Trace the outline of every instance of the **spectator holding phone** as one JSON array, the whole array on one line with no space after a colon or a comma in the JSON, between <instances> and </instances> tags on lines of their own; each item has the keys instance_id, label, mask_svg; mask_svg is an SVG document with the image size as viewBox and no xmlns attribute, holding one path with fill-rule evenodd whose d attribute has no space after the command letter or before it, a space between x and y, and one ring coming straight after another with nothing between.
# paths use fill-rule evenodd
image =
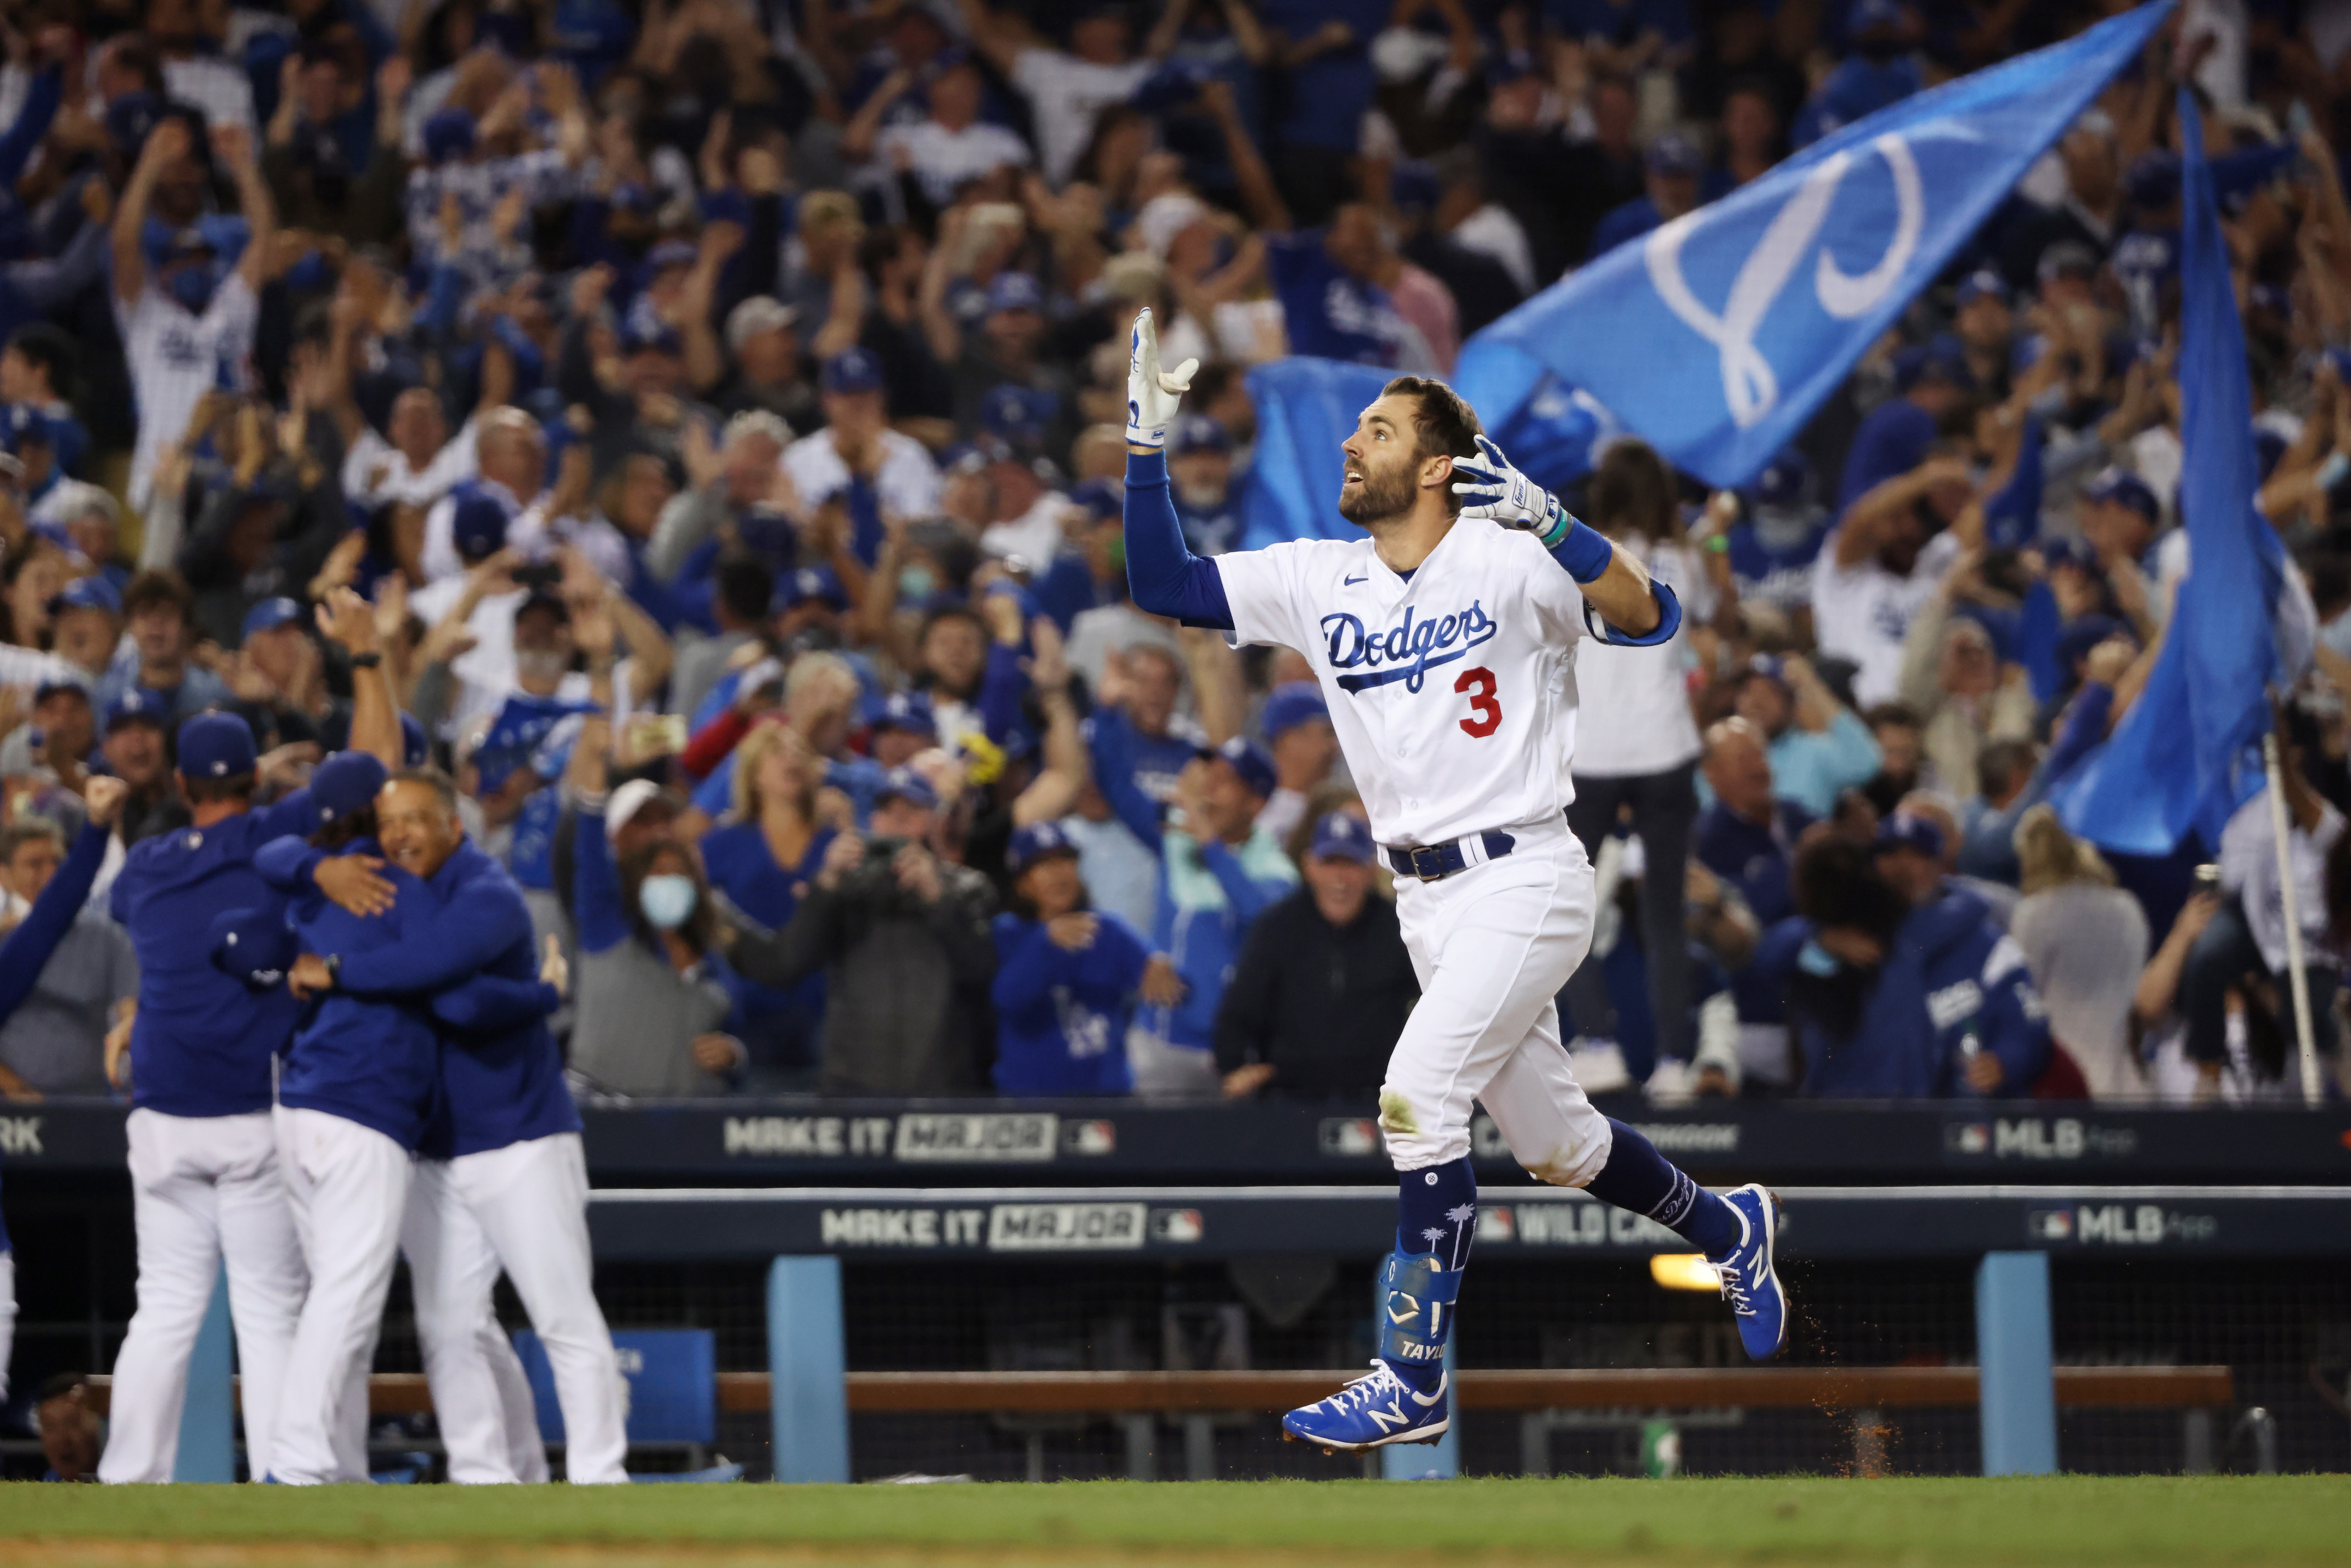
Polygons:
<instances>
[{"instance_id":1,"label":"spectator holding phone","mask_svg":"<svg viewBox=\"0 0 2351 1568\"><path fill-rule=\"evenodd\" d=\"M788 923L771 936L741 936L729 955L739 974L761 986L787 989L821 972L826 987L819 1090L827 1094L965 1094L978 1091L987 1041L987 992L998 963L988 925L995 898L984 877L967 868L944 862L930 846L941 802L930 780L911 766L890 769L878 791L868 833L839 832L829 847L810 891Z\"/></svg>"},{"instance_id":2,"label":"spectator holding phone","mask_svg":"<svg viewBox=\"0 0 2351 1568\"><path fill-rule=\"evenodd\" d=\"M1152 953L1143 936L1119 916L1093 912L1079 867L1079 849L1054 821L1040 821L1015 831L1005 858L1012 881L1013 908L997 916L992 928L999 964L992 989L998 1029L994 1082L1001 1093L1030 1095L1126 1094L1134 1088L1124 1043L1134 1001L1137 996L1156 1006L1180 1000L1181 984L1166 956Z\"/></svg>"}]
</instances>

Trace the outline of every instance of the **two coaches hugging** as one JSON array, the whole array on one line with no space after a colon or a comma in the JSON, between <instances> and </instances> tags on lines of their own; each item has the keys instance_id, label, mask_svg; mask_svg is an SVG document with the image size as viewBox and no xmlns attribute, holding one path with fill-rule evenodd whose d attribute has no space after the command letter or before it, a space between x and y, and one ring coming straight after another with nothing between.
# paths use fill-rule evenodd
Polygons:
<instances>
[{"instance_id":1,"label":"two coaches hugging","mask_svg":"<svg viewBox=\"0 0 2351 1568\"><path fill-rule=\"evenodd\" d=\"M590 1282L580 1124L548 1023L567 980L559 954L539 964L522 894L505 869L465 839L450 780L408 754L366 601L340 590L319 619L356 666L351 747L321 762L309 785L265 808L254 806L256 751L243 719L208 712L182 726L176 756L192 824L137 843L110 890L111 909L136 947L141 980L128 1052L133 1107L128 1124L139 1270L136 1309L116 1364L102 1481L168 1481L173 1474L190 1356L224 1263L240 1370L249 1477L298 1485L367 1479L367 1375L396 1256L409 1260L422 1352L454 1481L547 1479L528 1385L491 1308L498 1273L510 1277L547 1348L566 1426L569 1480L623 1482L625 1387Z\"/></svg>"}]
</instances>

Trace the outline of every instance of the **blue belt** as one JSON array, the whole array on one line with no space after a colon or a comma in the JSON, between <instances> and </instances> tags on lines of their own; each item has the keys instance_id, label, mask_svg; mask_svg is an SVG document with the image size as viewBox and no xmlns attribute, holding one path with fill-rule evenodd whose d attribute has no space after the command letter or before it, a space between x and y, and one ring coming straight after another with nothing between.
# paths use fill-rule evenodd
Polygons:
<instances>
[{"instance_id":1,"label":"blue belt","mask_svg":"<svg viewBox=\"0 0 2351 1568\"><path fill-rule=\"evenodd\" d=\"M1468 868L1471 863L1462 851L1466 839L1429 846L1384 848L1387 863L1395 874L1432 882ZM1475 835L1489 862L1510 854L1516 840L1506 831L1489 831Z\"/></svg>"}]
</instances>

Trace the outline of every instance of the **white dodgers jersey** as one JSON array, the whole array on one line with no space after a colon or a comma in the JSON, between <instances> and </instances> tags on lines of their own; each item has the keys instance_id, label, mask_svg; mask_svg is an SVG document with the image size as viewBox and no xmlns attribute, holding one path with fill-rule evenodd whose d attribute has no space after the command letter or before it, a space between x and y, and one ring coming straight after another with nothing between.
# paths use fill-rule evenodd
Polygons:
<instances>
[{"instance_id":1,"label":"white dodgers jersey","mask_svg":"<svg viewBox=\"0 0 2351 1568\"><path fill-rule=\"evenodd\" d=\"M1574 581L1530 534L1473 520L1457 524L1408 580L1382 564L1370 539L1294 541L1216 558L1239 643L1279 644L1301 651L1314 667L1375 839L1387 845L1435 844L1485 831L1558 819L1573 794L1569 777L1577 708L1573 660L1585 603Z\"/></svg>"}]
</instances>

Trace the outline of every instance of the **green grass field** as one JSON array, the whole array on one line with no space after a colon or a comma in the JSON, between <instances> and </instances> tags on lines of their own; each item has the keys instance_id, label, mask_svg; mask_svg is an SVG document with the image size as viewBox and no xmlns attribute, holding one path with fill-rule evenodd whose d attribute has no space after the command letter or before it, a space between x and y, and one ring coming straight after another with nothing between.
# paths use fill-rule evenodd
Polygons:
<instances>
[{"instance_id":1,"label":"green grass field","mask_svg":"<svg viewBox=\"0 0 2351 1568\"><path fill-rule=\"evenodd\" d=\"M2148 1479L1534 1480L786 1487L751 1485L521 1490L0 1487L0 1563L10 1565L360 1564L417 1568L441 1564L857 1563L946 1568L1092 1564L1521 1564L1877 1563L1960 1568L2130 1564L2339 1564L2351 1560L2351 1477Z\"/></svg>"}]
</instances>

